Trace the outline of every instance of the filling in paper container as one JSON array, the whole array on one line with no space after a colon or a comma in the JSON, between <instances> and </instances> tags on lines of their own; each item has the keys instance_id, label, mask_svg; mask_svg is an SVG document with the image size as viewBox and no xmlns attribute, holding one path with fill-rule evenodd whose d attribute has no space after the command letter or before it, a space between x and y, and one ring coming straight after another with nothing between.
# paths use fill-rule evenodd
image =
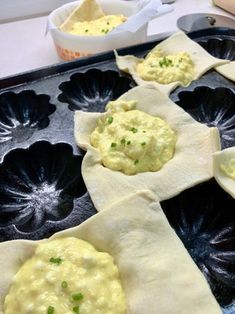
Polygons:
<instances>
[{"instance_id":1,"label":"filling in paper container","mask_svg":"<svg viewBox=\"0 0 235 314\"><path fill-rule=\"evenodd\" d=\"M72 59L86 56L105 51L132 45L144 42L146 38L148 22L158 16L171 11L171 7L168 5L162 5L161 0L137 1L132 1L132 2L120 0L97 0L97 4L94 0L82 0L69 3L53 11L48 17L47 26L47 30L50 30L59 57L65 60L72 60ZM83 20L95 20L97 17L97 10L93 9L98 7L106 15L114 15L121 14L128 19L124 22L105 35L93 36L74 35L64 31L65 27L64 26L76 20L76 16L83 15ZM84 11L80 12L83 4Z\"/></svg>"}]
</instances>

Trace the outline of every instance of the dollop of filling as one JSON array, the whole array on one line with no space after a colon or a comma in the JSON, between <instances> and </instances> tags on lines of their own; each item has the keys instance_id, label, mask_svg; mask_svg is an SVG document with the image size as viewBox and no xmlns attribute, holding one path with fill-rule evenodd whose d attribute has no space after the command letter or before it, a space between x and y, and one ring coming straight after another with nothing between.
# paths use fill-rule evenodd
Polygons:
<instances>
[{"instance_id":1,"label":"dollop of filling","mask_svg":"<svg viewBox=\"0 0 235 314\"><path fill-rule=\"evenodd\" d=\"M97 251L91 244L73 237L58 239L39 244L33 257L26 261L17 273L14 278L8 294L5 299L4 308L6 314L24 314L28 313L37 314L89 314L93 313L102 314L122 314L126 313L126 305L124 293L121 284L117 267L114 263L112 257L107 253Z\"/></svg>"},{"instance_id":2,"label":"dollop of filling","mask_svg":"<svg viewBox=\"0 0 235 314\"><path fill-rule=\"evenodd\" d=\"M136 105L136 101L119 101L110 102L106 107L108 113L100 118L97 126L90 136L90 140L92 145L99 150L103 165L113 170L121 171L129 176L140 172L153 171L157 171L161 169L163 165L173 157L175 148L176 138L176 134L164 120L158 117L152 116L142 111L135 109Z\"/></svg>"},{"instance_id":3,"label":"dollop of filling","mask_svg":"<svg viewBox=\"0 0 235 314\"><path fill-rule=\"evenodd\" d=\"M159 49L155 49L154 51L150 52L144 60L138 64L136 69L138 74L143 80L150 81L155 81L162 84L167 84L179 81L182 85L186 86L193 80L194 76L194 65L189 54L185 52L180 52L176 54L172 55L166 55Z\"/></svg>"},{"instance_id":4,"label":"dollop of filling","mask_svg":"<svg viewBox=\"0 0 235 314\"><path fill-rule=\"evenodd\" d=\"M105 35L107 34L120 24L124 23L127 19L124 15L120 14L121 15L107 15L95 20L80 22L75 22L71 29L68 33L76 35L96 36Z\"/></svg>"},{"instance_id":5,"label":"dollop of filling","mask_svg":"<svg viewBox=\"0 0 235 314\"><path fill-rule=\"evenodd\" d=\"M234 181L235 179L235 158L231 158L227 164L221 164L220 167L224 174L233 179Z\"/></svg>"}]
</instances>

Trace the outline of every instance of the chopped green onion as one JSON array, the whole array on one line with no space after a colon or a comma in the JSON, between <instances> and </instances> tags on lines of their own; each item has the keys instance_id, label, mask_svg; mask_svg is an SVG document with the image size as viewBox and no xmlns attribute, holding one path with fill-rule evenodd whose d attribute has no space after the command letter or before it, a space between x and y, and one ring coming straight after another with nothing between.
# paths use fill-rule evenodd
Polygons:
<instances>
[{"instance_id":1,"label":"chopped green onion","mask_svg":"<svg viewBox=\"0 0 235 314\"><path fill-rule=\"evenodd\" d=\"M72 299L75 301L79 301L83 299L83 294L81 293L76 293L72 295Z\"/></svg>"},{"instance_id":2,"label":"chopped green onion","mask_svg":"<svg viewBox=\"0 0 235 314\"><path fill-rule=\"evenodd\" d=\"M110 24L107 20L107 25L111 25Z\"/></svg>"},{"instance_id":3,"label":"chopped green onion","mask_svg":"<svg viewBox=\"0 0 235 314\"><path fill-rule=\"evenodd\" d=\"M73 306L73 312L76 312L74 313L79 314L80 310L79 306L75 306L74 308Z\"/></svg>"},{"instance_id":4,"label":"chopped green onion","mask_svg":"<svg viewBox=\"0 0 235 314\"><path fill-rule=\"evenodd\" d=\"M109 31L109 29L106 29L105 31L106 35Z\"/></svg>"},{"instance_id":5,"label":"chopped green onion","mask_svg":"<svg viewBox=\"0 0 235 314\"><path fill-rule=\"evenodd\" d=\"M112 142L111 145L112 148L116 147L118 145L116 143Z\"/></svg>"},{"instance_id":6,"label":"chopped green onion","mask_svg":"<svg viewBox=\"0 0 235 314\"><path fill-rule=\"evenodd\" d=\"M122 138L120 142L122 142L120 143L124 145L126 142L127 141L123 138L123 140Z\"/></svg>"},{"instance_id":7,"label":"chopped green onion","mask_svg":"<svg viewBox=\"0 0 235 314\"><path fill-rule=\"evenodd\" d=\"M140 162L139 161L138 159L134 161L134 165L136 165Z\"/></svg>"},{"instance_id":8,"label":"chopped green onion","mask_svg":"<svg viewBox=\"0 0 235 314\"><path fill-rule=\"evenodd\" d=\"M131 141L127 141L127 145L130 145L131 143Z\"/></svg>"},{"instance_id":9,"label":"chopped green onion","mask_svg":"<svg viewBox=\"0 0 235 314\"><path fill-rule=\"evenodd\" d=\"M146 142L142 142L141 145L144 146L146 145Z\"/></svg>"},{"instance_id":10,"label":"chopped green onion","mask_svg":"<svg viewBox=\"0 0 235 314\"><path fill-rule=\"evenodd\" d=\"M137 129L133 127L131 130L133 133L137 133L138 129Z\"/></svg>"},{"instance_id":11,"label":"chopped green onion","mask_svg":"<svg viewBox=\"0 0 235 314\"><path fill-rule=\"evenodd\" d=\"M61 283L61 287L64 289L65 289L69 286L68 285L67 281L62 281Z\"/></svg>"},{"instance_id":12,"label":"chopped green onion","mask_svg":"<svg viewBox=\"0 0 235 314\"><path fill-rule=\"evenodd\" d=\"M108 124L111 124L113 121L113 117L111 115L110 118L109 116L107 120Z\"/></svg>"},{"instance_id":13,"label":"chopped green onion","mask_svg":"<svg viewBox=\"0 0 235 314\"><path fill-rule=\"evenodd\" d=\"M54 258L56 257L51 257L49 261L52 263L57 264L58 264L58 265L62 263L62 259L60 257Z\"/></svg>"},{"instance_id":14,"label":"chopped green onion","mask_svg":"<svg viewBox=\"0 0 235 314\"><path fill-rule=\"evenodd\" d=\"M146 133L146 131L144 130L141 132Z\"/></svg>"},{"instance_id":15,"label":"chopped green onion","mask_svg":"<svg viewBox=\"0 0 235 314\"><path fill-rule=\"evenodd\" d=\"M47 310L47 314L53 314L55 309L54 308L53 306L49 306Z\"/></svg>"},{"instance_id":16,"label":"chopped green onion","mask_svg":"<svg viewBox=\"0 0 235 314\"><path fill-rule=\"evenodd\" d=\"M169 65L173 66L173 61L165 56L162 58L163 59L159 61L159 66L161 67L165 66L166 67L171 66Z\"/></svg>"},{"instance_id":17,"label":"chopped green onion","mask_svg":"<svg viewBox=\"0 0 235 314\"><path fill-rule=\"evenodd\" d=\"M85 32L88 32L88 29L86 29Z\"/></svg>"},{"instance_id":18,"label":"chopped green onion","mask_svg":"<svg viewBox=\"0 0 235 314\"><path fill-rule=\"evenodd\" d=\"M101 32L105 32L104 28L103 30L102 28Z\"/></svg>"}]
</instances>

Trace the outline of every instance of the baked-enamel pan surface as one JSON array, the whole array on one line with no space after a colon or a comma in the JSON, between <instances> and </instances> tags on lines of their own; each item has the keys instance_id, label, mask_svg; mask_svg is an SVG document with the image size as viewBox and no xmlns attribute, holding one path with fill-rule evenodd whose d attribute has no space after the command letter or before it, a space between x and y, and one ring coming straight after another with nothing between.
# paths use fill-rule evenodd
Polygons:
<instances>
[{"instance_id":1,"label":"baked-enamel pan surface","mask_svg":"<svg viewBox=\"0 0 235 314\"><path fill-rule=\"evenodd\" d=\"M102 112L107 101L116 99L136 85L131 77L117 70L113 53L109 52L101 55L62 64L0 80L0 241L23 238L28 239L41 239L61 230L77 225L96 213L81 175L81 163L85 153L75 145L73 130L73 120L74 110ZM235 293L234 270L235 252L234 233L235 223L234 200L212 180L185 191L171 199L164 201L162 205L169 221L185 245L192 257L206 277L216 298L226 314L235 313ZM196 120L205 124L218 127L220 133L222 148L230 147L235 144L234 97L235 84L212 69L199 79L193 82L187 87L179 87L169 97L186 111ZM192 33L188 35L215 57L234 60L235 30L221 29L216 28ZM153 42L119 50L120 55L133 54L139 57L145 56L158 42Z\"/></svg>"}]
</instances>

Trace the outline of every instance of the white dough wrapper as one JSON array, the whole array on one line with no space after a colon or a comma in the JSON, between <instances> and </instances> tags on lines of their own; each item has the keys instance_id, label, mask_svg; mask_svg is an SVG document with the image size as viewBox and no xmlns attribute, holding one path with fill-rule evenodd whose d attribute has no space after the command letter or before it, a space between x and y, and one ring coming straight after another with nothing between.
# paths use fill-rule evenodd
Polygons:
<instances>
[{"instance_id":1,"label":"white dough wrapper","mask_svg":"<svg viewBox=\"0 0 235 314\"><path fill-rule=\"evenodd\" d=\"M213 155L213 166L214 176L218 184L228 193L234 198L235 198L235 179L234 179L229 176L221 169L221 165L229 166L230 161L233 159L235 164L235 147L231 147L215 153ZM234 172L235 172L235 167L233 168Z\"/></svg>"},{"instance_id":2,"label":"white dough wrapper","mask_svg":"<svg viewBox=\"0 0 235 314\"><path fill-rule=\"evenodd\" d=\"M215 68L217 72L221 74L221 75L234 82L235 82L235 61L233 61L227 64L221 65Z\"/></svg>"}]
</instances>

